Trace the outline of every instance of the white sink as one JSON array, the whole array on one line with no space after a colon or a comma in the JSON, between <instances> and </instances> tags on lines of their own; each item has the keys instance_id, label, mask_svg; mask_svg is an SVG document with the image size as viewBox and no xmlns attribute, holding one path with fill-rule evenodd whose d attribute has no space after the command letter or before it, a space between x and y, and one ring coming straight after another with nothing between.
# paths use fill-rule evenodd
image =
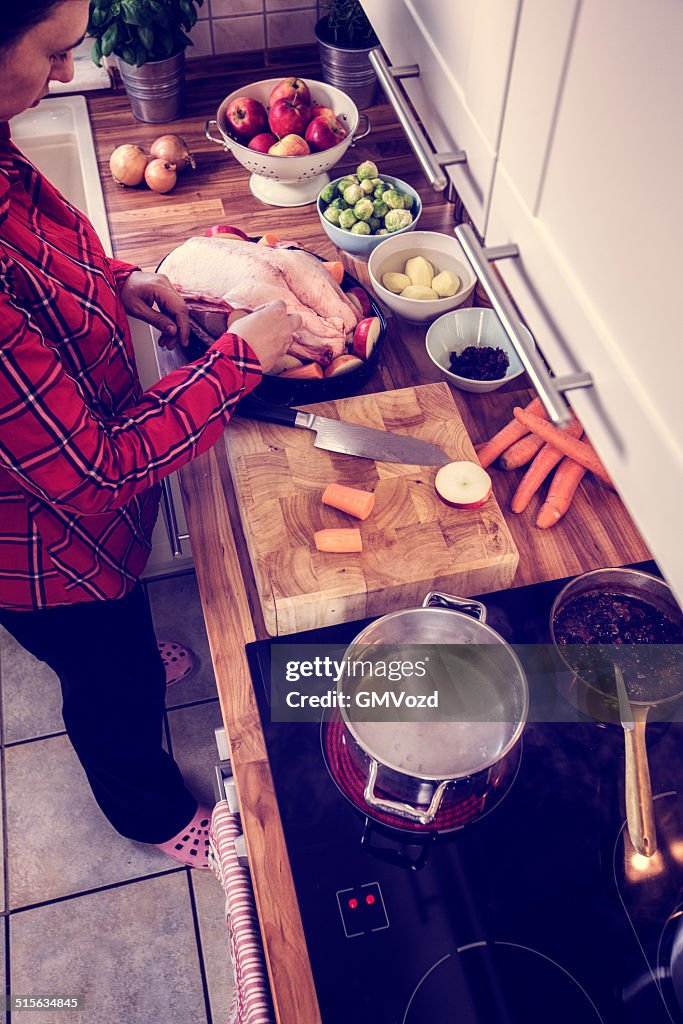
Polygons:
<instances>
[{"instance_id":1,"label":"white sink","mask_svg":"<svg viewBox=\"0 0 683 1024\"><path fill-rule=\"evenodd\" d=\"M10 122L12 139L29 160L34 163L71 203L88 216L95 228L108 255L112 254L111 242L95 150L86 101L81 95L43 99L36 107L21 113Z\"/></svg>"}]
</instances>

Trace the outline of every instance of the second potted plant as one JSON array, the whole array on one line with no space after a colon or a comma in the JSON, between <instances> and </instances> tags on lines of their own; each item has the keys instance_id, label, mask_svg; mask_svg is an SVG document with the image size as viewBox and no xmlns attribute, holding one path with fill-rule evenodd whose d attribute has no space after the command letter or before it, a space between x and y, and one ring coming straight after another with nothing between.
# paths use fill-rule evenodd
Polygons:
<instances>
[{"instance_id":1,"label":"second potted plant","mask_svg":"<svg viewBox=\"0 0 683 1024\"><path fill-rule=\"evenodd\" d=\"M326 0L324 6L327 12L316 24L315 31L318 42L323 80L347 93L358 107L362 109L371 105L374 101L377 79L369 59L370 50L379 45L379 41L361 5L359 0Z\"/></svg>"},{"instance_id":2,"label":"second potted plant","mask_svg":"<svg viewBox=\"0 0 683 1024\"><path fill-rule=\"evenodd\" d=\"M135 118L150 123L160 123L172 120L181 115L183 99L185 48L193 43L187 34L197 21L196 5L203 6L203 0L91 0L88 31L94 38L92 57L98 66L103 58L114 54Z\"/></svg>"}]
</instances>

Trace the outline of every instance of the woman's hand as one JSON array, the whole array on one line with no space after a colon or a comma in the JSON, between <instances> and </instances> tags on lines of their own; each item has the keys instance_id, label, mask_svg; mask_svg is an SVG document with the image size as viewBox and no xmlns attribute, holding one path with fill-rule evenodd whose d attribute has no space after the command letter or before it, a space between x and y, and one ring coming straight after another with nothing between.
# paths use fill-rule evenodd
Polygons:
<instances>
[{"instance_id":1,"label":"woman's hand","mask_svg":"<svg viewBox=\"0 0 683 1024\"><path fill-rule=\"evenodd\" d=\"M292 342L292 336L301 325L301 317L297 314L287 314L284 300L278 299L258 307L250 314L236 321L229 329L231 333L239 335L248 343L260 361L264 373L268 372L287 352Z\"/></svg>"},{"instance_id":2,"label":"woman's hand","mask_svg":"<svg viewBox=\"0 0 683 1024\"><path fill-rule=\"evenodd\" d=\"M150 324L160 331L159 345L172 350L178 341L182 347L187 347L189 336L189 316L185 302L175 290L166 275L137 271L132 271L119 293L127 313Z\"/></svg>"}]
</instances>

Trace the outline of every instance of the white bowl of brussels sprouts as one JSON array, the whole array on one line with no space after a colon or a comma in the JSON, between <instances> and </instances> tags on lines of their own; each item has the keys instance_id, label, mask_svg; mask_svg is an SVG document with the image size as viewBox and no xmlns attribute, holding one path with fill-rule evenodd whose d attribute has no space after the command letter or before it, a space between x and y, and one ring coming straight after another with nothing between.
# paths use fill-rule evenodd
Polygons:
<instances>
[{"instance_id":1,"label":"white bowl of brussels sprouts","mask_svg":"<svg viewBox=\"0 0 683 1024\"><path fill-rule=\"evenodd\" d=\"M377 166L372 161L364 161L355 171L333 181L323 188L318 196L317 207L321 223L330 240L340 249L359 259L367 259L374 248L386 238L414 230L423 209L419 194L407 183L395 177L379 173Z\"/></svg>"}]
</instances>

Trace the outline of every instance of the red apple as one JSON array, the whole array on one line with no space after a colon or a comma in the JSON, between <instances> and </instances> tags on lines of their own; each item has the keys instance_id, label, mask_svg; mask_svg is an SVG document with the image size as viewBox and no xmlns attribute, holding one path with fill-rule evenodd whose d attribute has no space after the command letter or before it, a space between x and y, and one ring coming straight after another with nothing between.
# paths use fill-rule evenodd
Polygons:
<instances>
[{"instance_id":1,"label":"red apple","mask_svg":"<svg viewBox=\"0 0 683 1024\"><path fill-rule=\"evenodd\" d=\"M309 107L295 100L279 99L271 107L268 117L268 121L271 131L281 138L287 135L294 134L303 136L309 121Z\"/></svg>"},{"instance_id":2,"label":"red apple","mask_svg":"<svg viewBox=\"0 0 683 1024\"><path fill-rule=\"evenodd\" d=\"M269 102L271 106L280 99L297 99L306 106L310 106L311 100L310 92L306 83L301 79L297 77L290 77L281 81L271 92Z\"/></svg>"},{"instance_id":3,"label":"red apple","mask_svg":"<svg viewBox=\"0 0 683 1024\"><path fill-rule=\"evenodd\" d=\"M310 107L310 111L311 119L320 116L326 116L333 119L337 117L332 108L319 104L312 104Z\"/></svg>"},{"instance_id":4,"label":"red apple","mask_svg":"<svg viewBox=\"0 0 683 1024\"><path fill-rule=\"evenodd\" d=\"M370 297L363 287L352 287L345 293L348 298L354 298L361 307L362 316L367 317L372 316L372 307Z\"/></svg>"},{"instance_id":5,"label":"red apple","mask_svg":"<svg viewBox=\"0 0 683 1024\"><path fill-rule=\"evenodd\" d=\"M363 365L363 360L354 355L348 354L342 354L331 361L324 371L324 377L327 378L347 373L358 368Z\"/></svg>"},{"instance_id":6,"label":"red apple","mask_svg":"<svg viewBox=\"0 0 683 1024\"><path fill-rule=\"evenodd\" d=\"M352 349L353 353L358 357L364 360L369 358L379 337L381 329L379 318L375 316L371 316L360 321L354 330Z\"/></svg>"},{"instance_id":7,"label":"red apple","mask_svg":"<svg viewBox=\"0 0 683 1024\"><path fill-rule=\"evenodd\" d=\"M331 120L326 114L311 119L306 130L305 137L313 152L326 150L346 139L348 133L344 125L334 116Z\"/></svg>"},{"instance_id":8,"label":"red apple","mask_svg":"<svg viewBox=\"0 0 683 1024\"><path fill-rule=\"evenodd\" d=\"M280 141L272 146L269 151L269 155L286 157L289 156L298 156L310 154L310 149L307 143L300 135L294 134L287 134Z\"/></svg>"},{"instance_id":9,"label":"red apple","mask_svg":"<svg viewBox=\"0 0 683 1024\"><path fill-rule=\"evenodd\" d=\"M243 231L235 226L227 225L214 225L204 233L206 237L211 237L219 235L227 235L247 241L249 240L248 235Z\"/></svg>"},{"instance_id":10,"label":"red apple","mask_svg":"<svg viewBox=\"0 0 683 1024\"><path fill-rule=\"evenodd\" d=\"M481 466L476 463L468 461L458 461L448 464L439 470L435 479L435 487L438 495L446 504L459 509L473 510L482 507L489 499L492 492L492 485L490 476Z\"/></svg>"},{"instance_id":11,"label":"red apple","mask_svg":"<svg viewBox=\"0 0 683 1024\"><path fill-rule=\"evenodd\" d=\"M226 111L226 120L238 142L246 143L257 135L267 130L268 126L268 115L264 105L257 100L249 97L242 96L235 99L230 103Z\"/></svg>"},{"instance_id":12,"label":"red apple","mask_svg":"<svg viewBox=\"0 0 683 1024\"><path fill-rule=\"evenodd\" d=\"M248 148L254 151L267 154L271 146L278 142L277 136L269 132L263 132L253 137L248 144Z\"/></svg>"}]
</instances>

